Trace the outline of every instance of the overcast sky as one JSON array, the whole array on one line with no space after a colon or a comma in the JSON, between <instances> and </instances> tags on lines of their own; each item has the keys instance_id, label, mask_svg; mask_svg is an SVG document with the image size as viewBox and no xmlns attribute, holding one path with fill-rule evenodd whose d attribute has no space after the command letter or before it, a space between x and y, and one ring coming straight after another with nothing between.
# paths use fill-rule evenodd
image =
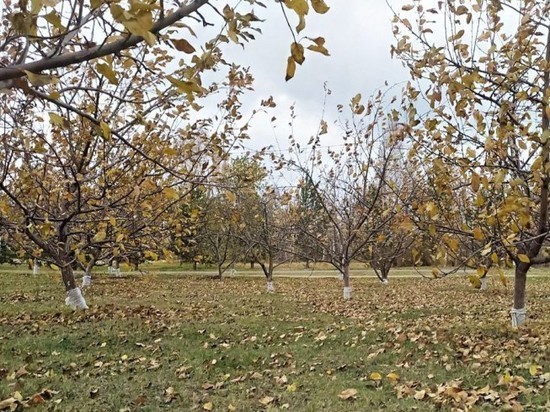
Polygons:
<instances>
[{"instance_id":1,"label":"overcast sky","mask_svg":"<svg viewBox=\"0 0 550 412\"><path fill-rule=\"evenodd\" d=\"M337 104L347 105L350 99L358 93L368 97L387 82L391 84L406 81L408 77L400 62L390 59L390 46L394 42L391 23L392 13L384 0L325 0L330 7L328 14L318 15L311 10L307 17L306 29L300 35L311 37L323 36L332 56L328 57L306 50L306 60L302 66L298 66L295 78L288 82L284 80L287 59L292 38L279 5L272 0L263 0L270 5L267 9L256 7L254 12L265 21L259 25L262 31L255 41L245 45L244 49L236 45L224 45L225 57L229 60L250 67L255 79L255 90L244 98L246 111L258 108L261 100L273 95L277 108L267 116L260 116L254 121L252 131L253 138L246 146L255 149L270 145L285 149L288 145L290 106L295 103L297 117L294 123L294 132L303 142L316 133L322 115L325 81L332 92L327 101L327 120L334 120L337 116L335 109ZM335 128L329 128L330 133L324 137L323 144L339 144ZM220 18L205 9L205 17L215 24L218 31ZM287 12L293 26L297 25L297 19L293 12ZM405 1L393 0L393 4L397 11ZM273 128L269 120L274 115L278 118ZM197 27L198 33L207 34L203 28Z\"/></svg>"}]
</instances>

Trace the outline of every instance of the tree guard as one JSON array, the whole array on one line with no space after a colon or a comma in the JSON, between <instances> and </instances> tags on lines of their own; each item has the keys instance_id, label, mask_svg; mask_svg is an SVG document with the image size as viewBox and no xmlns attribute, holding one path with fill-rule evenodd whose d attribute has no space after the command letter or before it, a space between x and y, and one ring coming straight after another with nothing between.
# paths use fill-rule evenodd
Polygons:
<instances>
[{"instance_id":1,"label":"tree guard","mask_svg":"<svg viewBox=\"0 0 550 412\"><path fill-rule=\"evenodd\" d=\"M84 275L82 278L82 287L87 287L91 285L91 276L89 275Z\"/></svg>"},{"instance_id":2,"label":"tree guard","mask_svg":"<svg viewBox=\"0 0 550 412\"><path fill-rule=\"evenodd\" d=\"M525 323L526 317L526 307L524 307L520 309L512 308L511 313L512 327L516 328L523 325Z\"/></svg>"},{"instance_id":3,"label":"tree guard","mask_svg":"<svg viewBox=\"0 0 550 412\"><path fill-rule=\"evenodd\" d=\"M75 288L67 291L67 296L65 300L65 304L70 307L74 310L81 310L88 309L88 307L83 296L80 288Z\"/></svg>"},{"instance_id":4,"label":"tree guard","mask_svg":"<svg viewBox=\"0 0 550 412\"><path fill-rule=\"evenodd\" d=\"M268 293L272 293L275 292L275 289L272 281L268 281L267 284L267 291Z\"/></svg>"},{"instance_id":5,"label":"tree guard","mask_svg":"<svg viewBox=\"0 0 550 412\"><path fill-rule=\"evenodd\" d=\"M485 276L480 279L481 283L480 290L486 290L487 288L487 284L488 280L487 276Z\"/></svg>"},{"instance_id":6,"label":"tree guard","mask_svg":"<svg viewBox=\"0 0 550 412\"><path fill-rule=\"evenodd\" d=\"M343 296L345 300L347 300L351 299L351 286L347 287L344 287L343 290Z\"/></svg>"}]
</instances>

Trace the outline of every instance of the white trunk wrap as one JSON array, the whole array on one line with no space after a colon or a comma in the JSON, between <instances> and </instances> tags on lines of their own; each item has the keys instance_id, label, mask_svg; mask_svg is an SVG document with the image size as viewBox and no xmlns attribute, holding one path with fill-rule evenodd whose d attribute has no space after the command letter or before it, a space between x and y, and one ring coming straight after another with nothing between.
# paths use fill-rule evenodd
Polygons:
<instances>
[{"instance_id":1,"label":"white trunk wrap","mask_svg":"<svg viewBox=\"0 0 550 412\"><path fill-rule=\"evenodd\" d=\"M351 299L351 287L344 287L343 290L343 296L345 300Z\"/></svg>"},{"instance_id":2,"label":"white trunk wrap","mask_svg":"<svg viewBox=\"0 0 550 412\"><path fill-rule=\"evenodd\" d=\"M516 328L523 325L525 323L526 317L526 307L519 309L512 308L511 313L512 327Z\"/></svg>"},{"instance_id":3,"label":"white trunk wrap","mask_svg":"<svg viewBox=\"0 0 550 412\"><path fill-rule=\"evenodd\" d=\"M485 276L480 279L481 283L480 290L486 290L488 285L487 286L488 280L487 276Z\"/></svg>"},{"instance_id":4,"label":"white trunk wrap","mask_svg":"<svg viewBox=\"0 0 550 412\"><path fill-rule=\"evenodd\" d=\"M67 292L67 296L65 300L65 304L70 307L74 310L78 310L89 309L82 294L81 289L77 287L77 288L72 289Z\"/></svg>"}]
</instances>

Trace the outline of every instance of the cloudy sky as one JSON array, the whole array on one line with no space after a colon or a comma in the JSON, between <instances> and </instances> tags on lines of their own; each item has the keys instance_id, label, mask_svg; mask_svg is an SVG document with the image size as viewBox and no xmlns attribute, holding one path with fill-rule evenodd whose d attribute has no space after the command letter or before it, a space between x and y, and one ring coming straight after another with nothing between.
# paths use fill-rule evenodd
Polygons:
<instances>
[{"instance_id":1,"label":"cloudy sky","mask_svg":"<svg viewBox=\"0 0 550 412\"><path fill-rule=\"evenodd\" d=\"M287 59L292 38L279 5L272 0L263 0L270 5L267 9L256 7L254 11L261 18L266 20L259 26L263 33L257 36L257 40L246 45L244 49L236 45L226 45L224 49L228 60L250 67L255 79L255 91L245 97L245 109L250 111L258 107L261 100L273 95L278 107L267 116L258 116L253 124L252 132L253 138L246 146L255 149L271 145L284 150L288 146L290 107L294 102L297 115L294 125L294 132L300 140L306 141L315 134L322 117L325 81L332 93L327 100L327 120L334 121L337 117L335 108L337 104L347 105L350 99L358 93L368 97L387 82L393 84L406 81L407 73L399 61L390 59L390 46L394 40L391 28L392 12L384 0L325 0L331 9L326 15L317 15L311 9L308 15L306 29L300 35L311 37L323 36L332 56L328 57L306 50L306 62L297 68L295 78L288 82L284 80ZM336 128L329 128L330 133L324 137L323 144L338 144ZM219 28L220 18L205 9L205 17ZM392 4L397 11L405 1L393 0ZM297 24L296 15L288 12L293 27ZM269 120L274 114L278 120L272 125ZM198 32L209 34L203 28L197 27Z\"/></svg>"}]
</instances>

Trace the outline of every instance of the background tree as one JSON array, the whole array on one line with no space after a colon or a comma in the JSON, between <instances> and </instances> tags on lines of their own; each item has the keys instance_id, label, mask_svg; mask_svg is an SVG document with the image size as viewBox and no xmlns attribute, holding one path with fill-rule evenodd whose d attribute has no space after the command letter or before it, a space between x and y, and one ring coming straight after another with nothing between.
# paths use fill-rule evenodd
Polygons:
<instances>
[{"instance_id":1,"label":"background tree","mask_svg":"<svg viewBox=\"0 0 550 412\"><path fill-rule=\"evenodd\" d=\"M395 17L395 33L398 41L391 51L409 67L412 80L406 91L411 100L409 107L410 132L414 142L413 153L432 165L441 187L452 185L450 178L456 173L469 182L481 211L469 225L460 229L454 238L472 237L485 243L484 249L498 249L497 255L505 255L515 264L514 299L511 323L516 326L524 323L526 314L525 297L527 274L532 265L548 262L550 258L540 253L548 239L548 185L550 181L549 130L550 42L549 5L546 1L449 2L439 2L437 7L428 9L420 3L402 7L406 14L414 14L414 18ZM434 226L445 224L438 219L439 211L431 204ZM431 109L420 117L416 111L425 105ZM445 32L446 39L436 34Z\"/></svg>"},{"instance_id":2,"label":"background tree","mask_svg":"<svg viewBox=\"0 0 550 412\"><path fill-rule=\"evenodd\" d=\"M160 254L149 249L160 242L152 240L166 230L163 220L193 189L214 173L235 143L246 136L245 130L240 128L237 121L240 117L238 96L251 80L247 73L234 66L226 83L227 97L220 102L220 111L225 114L216 122L211 118L181 125L179 120L186 116L191 108L188 101L169 91L172 85L164 84L169 90L160 101L156 95L159 89L146 87L155 77L148 71L126 78L111 86L103 84L104 76L95 77L95 72L83 72L83 81L89 82L90 87L70 89L59 98L70 101L64 106L63 116L49 111L48 120L36 121L35 111L14 112L7 109L3 124L0 193L3 227L16 243L24 245L27 238L36 246L32 252L36 256L43 254L47 261L60 267L71 306L85 308L86 304L75 281L73 270L77 262L88 265L99 258L127 259L138 252L150 258ZM45 102L30 98L27 104L40 108ZM136 84L145 84L138 92L134 89ZM124 135L123 140L112 138L115 134ZM98 81L102 88L92 86ZM11 104L4 99L6 107Z\"/></svg>"},{"instance_id":3,"label":"background tree","mask_svg":"<svg viewBox=\"0 0 550 412\"><path fill-rule=\"evenodd\" d=\"M388 180L392 160L400 144L400 135L395 129L394 119L386 113L386 104L383 93L379 92L375 97L364 105L360 95L353 97L350 106L353 119L343 124L343 137L345 144L344 150L334 150L329 147L325 153L319 147L319 136L311 140L311 158L305 163L299 159L293 162L300 175L305 175L322 210L312 232L311 225L296 227L297 236L305 236L310 243L315 245L311 250L322 250L322 260L331 264L342 274L345 300L351 298L350 268L351 262L361 256L368 245L374 242L383 228L390 223L395 212L398 200L393 204L383 203L391 189ZM307 222L309 219L298 219L298 222Z\"/></svg>"},{"instance_id":4,"label":"background tree","mask_svg":"<svg viewBox=\"0 0 550 412\"><path fill-rule=\"evenodd\" d=\"M272 186L267 186L259 189L260 193L250 193L245 194L239 191L237 196L242 197L241 207L246 211L245 225L241 234L241 238L247 246L248 254L253 261L259 264L266 279L268 292L274 292L273 275L276 268L288 262L293 258L292 249L294 242L292 227L292 216L286 200L290 196L280 192Z\"/></svg>"},{"instance_id":5,"label":"background tree","mask_svg":"<svg viewBox=\"0 0 550 412\"><path fill-rule=\"evenodd\" d=\"M294 210L296 219L299 219L296 223L297 227L302 228L295 235L295 243L293 247L294 254L300 259L305 261L306 268L310 268L310 261L314 262L323 260L323 250L317 242L311 242L310 235L317 239L322 236L324 228L322 222L322 206L316 194L314 184L310 175L306 173L299 181Z\"/></svg>"}]
</instances>

